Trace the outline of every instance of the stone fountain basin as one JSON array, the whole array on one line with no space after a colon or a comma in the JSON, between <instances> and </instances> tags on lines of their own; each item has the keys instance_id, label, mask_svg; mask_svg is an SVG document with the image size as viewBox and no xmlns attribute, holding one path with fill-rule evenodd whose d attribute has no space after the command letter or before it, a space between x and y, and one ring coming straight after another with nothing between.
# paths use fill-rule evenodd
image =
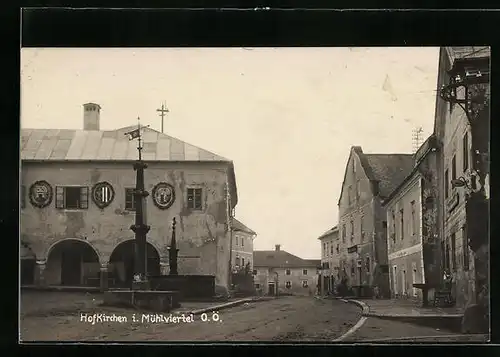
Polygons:
<instances>
[{"instance_id":1,"label":"stone fountain basin","mask_svg":"<svg viewBox=\"0 0 500 357\"><path fill-rule=\"evenodd\" d=\"M154 312L169 312L176 308L180 307L179 295L178 291L146 290L116 289L110 289L112 290L105 291L103 297L103 305L110 306L136 308Z\"/></svg>"}]
</instances>

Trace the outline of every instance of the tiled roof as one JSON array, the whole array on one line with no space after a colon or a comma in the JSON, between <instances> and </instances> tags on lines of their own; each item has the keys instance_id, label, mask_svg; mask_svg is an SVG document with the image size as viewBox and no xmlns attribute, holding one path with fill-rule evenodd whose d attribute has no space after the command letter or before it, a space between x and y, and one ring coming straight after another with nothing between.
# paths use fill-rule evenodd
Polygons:
<instances>
[{"instance_id":1,"label":"tiled roof","mask_svg":"<svg viewBox=\"0 0 500 357\"><path fill-rule=\"evenodd\" d=\"M248 233L252 235L256 235L256 233L252 230L239 221L235 218L233 218L232 223L233 232L234 231L240 231Z\"/></svg>"},{"instance_id":2,"label":"tiled roof","mask_svg":"<svg viewBox=\"0 0 500 357\"><path fill-rule=\"evenodd\" d=\"M338 227L339 226L334 226L334 227L330 229L321 235L318 239L321 239L326 237L332 234L337 233L339 232Z\"/></svg>"},{"instance_id":3,"label":"tiled roof","mask_svg":"<svg viewBox=\"0 0 500 357\"><path fill-rule=\"evenodd\" d=\"M292 254L282 250L276 251L275 249L270 251L254 251L253 256L254 261L253 264L255 267L284 268L315 268L320 265L320 260L308 260L300 258Z\"/></svg>"},{"instance_id":4,"label":"tiled roof","mask_svg":"<svg viewBox=\"0 0 500 357\"><path fill-rule=\"evenodd\" d=\"M21 129L21 160L68 160L72 161L85 160L136 160L138 156L136 140L129 140L125 133L134 129L138 126L131 126L111 131L93 131L60 129ZM178 161L224 161L229 162L230 160L162 133L150 128L144 127L142 139L144 143L142 153L143 159L147 161L163 160Z\"/></svg>"},{"instance_id":5,"label":"tiled roof","mask_svg":"<svg viewBox=\"0 0 500 357\"><path fill-rule=\"evenodd\" d=\"M453 63L457 59L468 58L472 58L491 57L491 51L490 47L486 46L453 46L451 47L446 47L447 53L450 58L450 62Z\"/></svg>"},{"instance_id":6,"label":"tiled roof","mask_svg":"<svg viewBox=\"0 0 500 357\"><path fill-rule=\"evenodd\" d=\"M414 163L414 159L412 154L364 154L364 155L369 166L369 172L371 169L371 179L378 182L379 194L382 198L388 197L392 192L410 173L413 169Z\"/></svg>"}]
</instances>

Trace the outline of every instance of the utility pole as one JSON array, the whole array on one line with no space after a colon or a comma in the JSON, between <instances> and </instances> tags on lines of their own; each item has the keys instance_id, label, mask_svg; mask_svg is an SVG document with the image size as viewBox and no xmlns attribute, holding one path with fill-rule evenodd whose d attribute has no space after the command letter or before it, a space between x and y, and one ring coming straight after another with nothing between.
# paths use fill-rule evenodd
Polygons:
<instances>
[{"instance_id":1,"label":"utility pole","mask_svg":"<svg viewBox=\"0 0 500 357\"><path fill-rule=\"evenodd\" d=\"M159 115L161 118L161 133L164 133L164 118L167 112L168 113L169 113L169 109L164 105L166 104L162 104L161 108L156 110L158 113L159 111Z\"/></svg>"}]
</instances>

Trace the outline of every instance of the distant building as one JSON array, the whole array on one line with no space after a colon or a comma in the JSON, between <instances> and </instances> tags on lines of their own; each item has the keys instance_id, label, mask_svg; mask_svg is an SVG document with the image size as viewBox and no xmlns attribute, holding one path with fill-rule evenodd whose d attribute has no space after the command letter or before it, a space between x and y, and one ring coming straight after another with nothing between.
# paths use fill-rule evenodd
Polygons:
<instances>
[{"instance_id":1,"label":"distant building","mask_svg":"<svg viewBox=\"0 0 500 357\"><path fill-rule=\"evenodd\" d=\"M253 269L253 242L256 237L256 233L238 220L233 217L232 224L232 234L233 238L232 249L232 263L233 271L238 271L246 268L248 263L249 271L251 273Z\"/></svg>"},{"instance_id":2,"label":"distant building","mask_svg":"<svg viewBox=\"0 0 500 357\"><path fill-rule=\"evenodd\" d=\"M334 292L334 286L338 283L340 278L339 273L339 257L340 247L338 226L335 226L320 236L319 238L321 246L321 275L323 278L320 283L324 285L323 292L326 293L330 293Z\"/></svg>"},{"instance_id":3,"label":"distant building","mask_svg":"<svg viewBox=\"0 0 500 357\"><path fill-rule=\"evenodd\" d=\"M440 282L442 271L440 264L439 218L441 214L438 193L437 164L439 147L435 137L431 135L422 145L414 155L415 164L413 169L405 179L391 194L384 202L387 213L387 238L391 293L392 297L417 297L422 299L422 290L415 288L412 284L421 283L429 283L435 285Z\"/></svg>"},{"instance_id":4,"label":"distant building","mask_svg":"<svg viewBox=\"0 0 500 357\"><path fill-rule=\"evenodd\" d=\"M338 257L340 278L347 280L347 285L353 287L363 285L371 290L377 286L380 295L386 296L390 295L387 247L387 231L386 212L381 203L407 176L413 170L413 156L409 154L364 154L360 146L352 146L347 162L340 197L338 202L339 210L339 228L340 240Z\"/></svg>"},{"instance_id":5,"label":"distant building","mask_svg":"<svg viewBox=\"0 0 500 357\"><path fill-rule=\"evenodd\" d=\"M137 126L108 131L100 131L100 105L89 103L84 105L83 130L53 129L21 129L21 219L20 230L22 250L22 282L43 285L100 286L129 284L133 274L134 234L130 229L135 219L135 203L133 195L136 179L133 163L138 159L137 140L129 141L124 133L134 130ZM177 246L179 250L178 270L180 274L215 275L216 285L227 289L230 270L230 236L228 230L230 215L237 202L237 194L233 163L229 160L149 128L144 128L142 157L148 166L145 172L145 185L150 194L147 198L147 223L152 227L147 236L147 270L149 274L169 273L167 249L171 241L172 219L176 217Z\"/></svg>"},{"instance_id":6,"label":"distant building","mask_svg":"<svg viewBox=\"0 0 500 357\"><path fill-rule=\"evenodd\" d=\"M311 295L316 293L317 287L317 273L322 260L309 260L300 258L285 251L281 250L280 245L277 244L274 251L254 251L254 267L253 271L256 290L267 295L275 295L277 290L280 293L285 293L297 295Z\"/></svg>"}]
</instances>

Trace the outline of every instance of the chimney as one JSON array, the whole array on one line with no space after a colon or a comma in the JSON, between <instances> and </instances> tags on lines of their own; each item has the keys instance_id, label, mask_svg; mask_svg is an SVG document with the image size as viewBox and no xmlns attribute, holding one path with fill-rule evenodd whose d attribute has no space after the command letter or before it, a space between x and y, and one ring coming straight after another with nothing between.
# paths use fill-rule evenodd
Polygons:
<instances>
[{"instance_id":1,"label":"chimney","mask_svg":"<svg viewBox=\"0 0 500 357\"><path fill-rule=\"evenodd\" d=\"M280 244L276 244L275 247L275 251L280 251Z\"/></svg>"},{"instance_id":2,"label":"chimney","mask_svg":"<svg viewBox=\"0 0 500 357\"><path fill-rule=\"evenodd\" d=\"M89 131L100 131L100 112L101 108L98 104L92 103L83 104L84 110L84 118L83 129Z\"/></svg>"}]
</instances>

